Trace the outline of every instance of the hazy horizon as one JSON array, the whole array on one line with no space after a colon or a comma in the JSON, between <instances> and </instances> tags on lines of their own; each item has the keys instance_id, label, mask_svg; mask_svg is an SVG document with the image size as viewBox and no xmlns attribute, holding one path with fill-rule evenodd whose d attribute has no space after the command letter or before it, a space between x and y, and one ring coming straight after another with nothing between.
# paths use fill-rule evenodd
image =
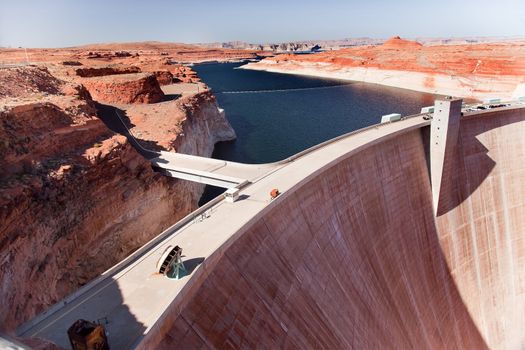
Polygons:
<instances>
[{"instance_id":1,"label":"hazy horizon","mask_svg":"<svg viewBox=\"0 0 525 350\"><path fill-rule=\"evenodd\" d=\"M492 1L485 0L443 1L431 4L413 0L398 2L379 0L366 2L329 0L323 2L304 0L254 2L235 0L218 1L204 0L197 3L161 0L147 2L117 0L113 1L94 0L89 2L76 2L65 0L51 0L47 1L25 0L14 1L0 0L0 47L65 47L99 43L155 41L194 44L202 43L241 41L258 44L318 40L335 40L364 37L383 39L396 35L407 38L522 37L525 32L525 2L518 0L500 0L496 7Z\"/></svg>"},{"instance_id":2,"label":"hazy horizon","mask_svg":"<svg viewBox=\"0 0 525 350\"><path fill-rule=\"evenodd\" d=\"M132 41L111 41L91 42L74 45L56 46L24 46L6 45L0 44L0 48L16 48L39 49L52 49L71 48L95 45L120 44L145 43L155 43L189 45L205 45L223 43L243 42L247 44L262 45L288 43L312 42L335 41L341 41L347 39L360 39L387 40L398 35L394 34L388 37L366 37L362 36L358 37L333 38L315 39L308 39L288 41L282 41L252 42L240 40L197 42L164 41L156 40ZM525 40L525 35L509 35L505 36L478 36L430 37L405 37L401 36L401 39L408 40L431 39L457 40L478 38L479 39L502 39L507 41L518 40Z\"/></svg>"}]
</instances>

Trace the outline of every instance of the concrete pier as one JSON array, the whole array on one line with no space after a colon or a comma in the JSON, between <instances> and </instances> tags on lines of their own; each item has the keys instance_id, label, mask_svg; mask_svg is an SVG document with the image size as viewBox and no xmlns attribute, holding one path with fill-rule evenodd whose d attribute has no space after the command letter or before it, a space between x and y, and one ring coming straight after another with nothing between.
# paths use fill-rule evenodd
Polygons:
<instances>
[{"instance_id":1,"label":"concrete pier","mask_svg":"<svg viewBox=\"0 0 525 350\"><path fill-rule=\"evenodd\" d=\"M435 214L439 214L440 205L443 206L442 200L440 194L443 186L446 186L449 182L443 180L450 176L452 171L453 158L457 155L457 142L460 122L462 99L446 99L444 100L436 100L434 110L433 118L431 123L430 148L430 164L433 204Z\"/></svg>"}]
</instances>

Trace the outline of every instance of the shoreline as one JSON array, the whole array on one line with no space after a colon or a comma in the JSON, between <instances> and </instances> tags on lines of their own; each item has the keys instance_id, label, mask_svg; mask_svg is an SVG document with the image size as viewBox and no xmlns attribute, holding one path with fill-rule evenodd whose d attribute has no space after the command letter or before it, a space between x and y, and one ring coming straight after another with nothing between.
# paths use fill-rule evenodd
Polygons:
<instances>
[{"instance_id":1,"label":"shoreline","mask_svg":"<svg viewBox=\"0 0 525 350\"><path fill-rule=\"evenodd\" d=\"M254 70L285 74L315 77L376 84L444 96L448 95L481 101L494 98L509 99L517 98L520 93L525 94L525 84L517 84L513 81L501 79L501 81L495 82L489 78L477 77L473 78L421 72L393 70L384 70L376 68L344 67L337 68L328 64L308 64L293 62L278 63L274 61L263 61L248 63L237 68L239 69ZM480 84L482 88L488 87L488 89L477 91L474 87L479 88ZM514 89L509 89L510 85L516 85ZM482 79L486 81L478 81Z\"/></svg>"}]
</instances>

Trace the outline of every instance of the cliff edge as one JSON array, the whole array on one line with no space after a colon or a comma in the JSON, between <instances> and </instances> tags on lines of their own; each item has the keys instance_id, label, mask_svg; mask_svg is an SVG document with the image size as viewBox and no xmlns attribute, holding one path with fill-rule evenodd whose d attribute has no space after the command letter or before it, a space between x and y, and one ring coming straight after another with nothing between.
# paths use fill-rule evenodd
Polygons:
<instances>
[{"instance_id":1,"label":"cliff edge","mask_svg":"<svg viewBox=\"0 0 525 350\"><path fill-rule=\"evenodd\" d=\"M177 86L183 80L193 83L197 78L190 68L168 64L158 55L143 59L114 54L111 63L88 59L48 62L0 69L0 262L0 329L11 331L18 325L36 315L88 282L195 209L204 189L204 185L166 177L153 171L149 162L132 147L125 137L111 130L102 115L109 110L112 118L118 118L115 110L120 112L127 126L143 137L138 138L145 146L162 150L175 150L190 154L210 157L216 142L234 139L235 134L213 96L205 87L201 92L169 97L161 89L157 77L163 78L163 85ZM135 112L135 106L140 111L140 119ZM83 70L81 74L77 72L79 65Z\"/></svg>"}]
</instances>

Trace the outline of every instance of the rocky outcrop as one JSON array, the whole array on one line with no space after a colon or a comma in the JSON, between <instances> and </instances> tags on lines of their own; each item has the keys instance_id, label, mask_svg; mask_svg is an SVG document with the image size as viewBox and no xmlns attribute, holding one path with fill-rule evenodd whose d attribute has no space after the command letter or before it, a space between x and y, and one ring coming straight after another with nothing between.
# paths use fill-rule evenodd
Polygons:
<instances>
[{"instance_id":1,"label":"rocky outcrop","mask_svg":"<svg viewBox=\"0 0 525 350\"><path fill-rule=\"evenodd\" d=\"M66 66L82 66L82 63L81 63L77 61L63 61L62 64Z\"/></svg>"},{"instance_id":2,"label":"rocky outcrop","mask_svg":"<svg viewBox=\"0 0 525 350\"><path fill-rule=\"evenodd\" d=\"M385 48L395 48L393 49L401 48L405 48L409 49L410 48L414 49L415 48L419 48L423 46L422 44L416 41L414 41L402 39L398 36L396 36L389 39L383 43L382 47Z\"/></svg>"},{"instance_id":3,"label":"rocky outcrop","mask_svg":"<svg viewBox=\"0 0 525 350\"><path fill-rule=\"evenodd\" d=\"M82 80L82 84L87 88L94 100L105 103L118 103L122 104L135 103L155 103L164 100L164 95L154 75L147 73L136 73L134 74L122 74L102 77L86 78Z\"/></svg>"},{"instance_id":4,"label":"rocky outcrop","mask_svg":"<svg viewBox=\"0 0 525 350\"><path fill-rule=\"evenodd\" d=\"M62 154L65 149L73 149L79 146L90 142L100 136L108 135L108 131L102 122L96 118L96 110L89 94L83 87L65 82L55 78L45 68L31 67L4 69L0 71L0 79L3 83L0 88L0 96L9 96L0 99L2 106L0 110L0 175L5 179L26 169L30 169L42 159Z\"/></svg>"},{"instance_id":5,"label":"rocky outcrop","mask_svg":"<svg viewBox=\"0 0 525 350\"><path fill-rule=\"evenodd\" d=\"M164 60L160 61L156 61L145 63L141 66L144 72L149 72L155 74L160 85L167 85L175 82L194 83L199 82L200 80L195 71L193 71L190 67L180 64L176 64L172 63L168 60Z\"/></svg>"},{"instance_id":6,"label":"rocky outcrop","mask_svg":"<svg viewBox=\"0 0 525 350\"><path fill-rule=\"evenodd\" d=\"M98 52L94 52L90 51L85 54L87 59L97 59L101 58L103 59L110 60L113 58L125 58L133 56L134 55L129 52L125 51L120 51Z\"/></svg>"},{"instance_id":7,"label":"rocky outcrop","mask_svg":"<svg viewBox=\"0 0 525 350\"><path fill-rule=\"evenodd\" d=\"M186 118L182 123L182 131L183 135L196 135L197 137L186 137L177 139L170 145L178 152L187 154L192 151L196 151L201 154L211 154L213 151L213 146L218 142L234 140L236 136L235 132L225 117L224 111L219 108L214 97L209 90L202 93L191 96L181 102L182 104ZM205 143L199 142L201 138L209 141Z\"/></svg>"},{"instance_id":8,"label":"rocky outcrop","mask_svg":"<svg viewBox=\"0 0 525 350\"><path fill-rule=\"evenodd\" d=\"M48 69L44 67L28 66L29 67L5 69L0 70L0 81L3 81L0 85L0 99L8 98L12 99L17 98L31 97L38 93L41 98L45 95L53 95L60 94L62 88L66 83L50 75Z\"/></svg>"},{"instance_id":9,"label":"rocky outcrop","mask_svg":"<svg viewBox=\"0 0 525 350\"><path fill-rule=\"evenodd\" d=\"M140 68L135 66L125 66L119 67L115 66L113 67L110 66L106 67L97 67L79 68L75 70L76 74L81 77L96 77L109 75L137 73L141 72Z\"/></svg>"},{"instance_id":10,"label":"rocky outcrop","mask_svg":"<svg viewBox=\"0 0 525 350\"><path fill-rule=\"evenodd\" d=\"M136 152L123 136L115 135L98 119L89 93L83 88L52 77L47 70L42 71L33 67L24 67L5 75L14 83L0 85L4 95L17 96L2 99L2 109L0 113L0 167L2 171L0 179L0 323L0 329L12 330L18 325L34 316L103 272L197 207L204 185L168 178L152 171L149 162ZM147 115L152 116L156 107L169 106L180 112L180 123L166 133L166 145L175 142L179 150L202 156L211 156L214 142L232 137L233 133L211 94L207 93L197 97L149 105L130 105L134 107L153 108ZM151 91L159 87L154 75L141 73L129 78L127 74L88 78L81 78L94 93L94 97L108 101L157 100ZM151 139L162 149L167 149L158 139L159 135L151 134ZM135 128L141 128L141 120L135 119ZM107 78L107 85L96 86L97 81L104 83ZM142 90L146 97L130 98L141 95ZM148 90L148 81L155 87ZM139 77L138 88L133 85ZM14 79L17 75L28 79Z\"/></svg>"},{"instance_id":11,"label":"rocky outcrop","mask_svg":"<svg viewBox=\"0 0 525 350\"><path fill-rule=\"evenodd\" d=\"M202 190L200 185L171 179L153 172L148 162L131 147L122 136L115 136L88 147L80 157L62 155L60 159L47 159L32 173L22 173L20 181L2 188L0 212L1 231L0 270L2 305L0 324L9 329L35 315L98 275L195 208Z\"/></svg>"},{"instance_id":12,"label":"rocky outcrop","mask_svg":"<svg viewBox=\"0 0 525 350\"><path fill-rule=\"evenodd\" d=\"M181 65L175 65L171 70L174 76L174 79L176 79L181 82L190 83L194 83L200 81L195 71L194 71L189 67L188 67Z\"/></svg>"},{"instance_id":13,"label":"rocky outcrop","mask_svg":"<svg viewBox=\"0 0 525 350\"><path fill-rule=\"evenodd\" d=\"M160 86L161 85L168 85L173 83L174 82L174 78L172 73L166 70L156 70L152 72L155 76Z\"/></svg>"},{"instance_id":14,"label":"rocky outcrop","mask_svg":"<svg viewBox=\"0 0 525 350\"><path fill-rule=\"evenodd\" d=\"M60 156L67 149L74 149L82 145L92 143L100 136L108 135L108 131L104 124L94 116L95 110L90 110L94 115L84 117L82 121L75 121L71 113L50 102L31 103L9 107L4 111L0 112L0 176L4 177L19 173L25 169L32 169L42 158ZM76 119L80 118L80 114L75 114Z\"/></svg>"},{"instance_id":15,"label":"rocky outcrop","mask_svg":"<svg viewBox=\"0 0 525 350\"><path fill-rule=\"evenodd\" d=\"M196 155L211 155L213 151L213 145L218 142L232 140L237 136L225 117L224 111L219 108L215 98L209 90L203 92L187 96L177 100L154 105L132 105L125 109L126 115L129 119L130 123L129 127L134 135L142 142L144 147Z\"/></svg>"},{"instance_id":16,"label":"rocky outcrop","mask_svg":"<svg viewBox=\"0 0 525 350\"><path fill-rule=\"evenodd\" d=\"M275 72L316 76L374 83L432 93L480 99L495 98L518 98L525 81L525 43L466 45L424 46L416 42L394 37L381 46L358 47L324 52L310 55L281 55L243 66L246 69L263 70Z\"/></svg>"}]
</instances>

